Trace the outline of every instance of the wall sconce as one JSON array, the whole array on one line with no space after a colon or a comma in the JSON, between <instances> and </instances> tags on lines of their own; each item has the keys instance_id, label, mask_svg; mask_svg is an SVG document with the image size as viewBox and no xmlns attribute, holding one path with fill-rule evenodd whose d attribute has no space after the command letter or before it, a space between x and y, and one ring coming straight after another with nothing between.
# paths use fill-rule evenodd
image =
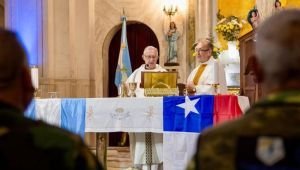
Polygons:
<instances>
[{"instance_id":1,"label":"wall sconce","mask_svg":"<svg viewBox=\"0 0 300 170\"><path fill-rule=\"evenodd\" d=\"M166 15L169 16L169 19L171 23L171 17L175 15L178 10L177 6L175 4L173 8L173 5L170 5L170 6L166 8L166 6L164 6L163 10Z\"/></svg>"},{"instance_id":2,"label":"wall sconce","mask_svg":"<svg viewBox=\"0 0 300 170\"><path fill-rule=\"evenodd\" d=\"M37 97L37 94L39 86L39 71L37 66L31 66L30 71L31 69L31 74L32 84L35 90L34 96Z\"/></svg>"}]
</instances>

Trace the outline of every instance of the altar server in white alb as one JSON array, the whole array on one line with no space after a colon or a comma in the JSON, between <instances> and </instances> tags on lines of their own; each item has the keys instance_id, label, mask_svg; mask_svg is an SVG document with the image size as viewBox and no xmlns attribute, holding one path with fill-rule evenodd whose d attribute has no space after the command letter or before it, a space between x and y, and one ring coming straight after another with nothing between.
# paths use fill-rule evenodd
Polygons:
<instances>
[{"instance_id":1,"label":"altar server in white alb","mask_svg":"<svg viewBox=\"0 0 300 170\"><path fill-rule=\"evenodd\" d=\"M190 74L187 80L187 90L189 93L202 94L214 94L215 90L213 84L218 84L217 92L220 94L226 94L227 92L227 88L225 76L224 66L215 59L212 56L213 45L209 39L200 39L197 44L195 48L195 50L197 54L197 59L198 59L200 63Z\"/></svg>"},{"instance_id":2,"label":"altar server in white alb","mask_svg":"<svg viewBox=\"0 0 300 170\"><path fill-rule=\"evenodd\" d=\"M144 50L142 57L145 62L145 64L143 64L130 75L126 82L127 84L131 82L135 82L137 83L137 87L136 92L137 97L144 97L144 89L140 88L141 78L141 73L143 72L152 71L161 72L165 72L166 70L160 66L161 65L156 64L158 59L158 51L155 47L151 46L147 46ZM144 170L148 169L146 163L146 152L145 137L145 133L131 133L129 134L130 138L130 146L132 154L133 164ZM155 170L162 169L163 150L162 145L163 147L163 138L162 134L157 133L153 133L151 134L152 152L152 163L151 170Z\"/></svg>"}]
</instances>

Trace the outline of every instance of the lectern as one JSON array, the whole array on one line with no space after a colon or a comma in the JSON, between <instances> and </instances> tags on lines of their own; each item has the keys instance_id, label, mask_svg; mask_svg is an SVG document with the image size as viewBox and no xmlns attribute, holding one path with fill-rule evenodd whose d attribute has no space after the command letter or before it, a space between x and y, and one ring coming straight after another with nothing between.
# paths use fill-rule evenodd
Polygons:
<instances>
[{"instance_id":1,"label":"lectern","mask_svg":"<svg viewBox=\"0 0 300 170\"><path fill-rule=\"evenodd\" d=\"M142 72L141 87L142 88L144 88L145 93L144 95L149 97L150 96L171 96L178 95L177 81L178 73L176 72Z\"/></svg>"}]
</instances>

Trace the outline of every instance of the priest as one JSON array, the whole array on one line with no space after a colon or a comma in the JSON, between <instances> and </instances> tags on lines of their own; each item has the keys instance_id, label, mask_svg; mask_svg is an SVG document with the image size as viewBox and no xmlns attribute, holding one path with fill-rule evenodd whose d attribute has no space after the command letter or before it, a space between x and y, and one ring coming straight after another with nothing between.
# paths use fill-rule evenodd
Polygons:
<instances>
[{"instance_id":1,"label":"priest","mask_svg":"<svg viewBox=\"0 0 300 170\"><path fill-rule=\"evenodd\" d=\"M162 162L163 156L162 158L163 147L162 149L163 143L163 138L162 134L150 133L152 134L145 135L145 133L129 133L130 141L130 145L132 156L134 166L143 169L148 169L148 166L151 166L151 170L162 169ZM144 97L144 89L140 88L141 78L141 73L149 71L162 72L167 71L159 65L157 63L158 58L158 49L152 46L147 46L144 51L142 56L145 64L143 64L130 75L125 83L137 82L136 97ZM147 140L151 140L151 146L147 145L147 147L145 142L146 136L148 137ZM146 149L151 148L151 154L146 155Z\"/></svg>"},{"instance_id":2,"label":"priest","mask_svg":"<svg viewBox=\"0 0 300 170\"><path fill-rule=\"evenodd\" d=\"M144 89L142 88L140 88L141 78L141 73L144 72L165 72L166 70L159 65L157 64L158 56L158 51L155 47L151 46L147 46L144 50L142 57L145 63L146 64L143 64L132 73L128 78L126 82L126 84L130 83L131 82L135 82L137 83L137 87L136 92L137 97L144 97Z\"/></svg>"},{"instance_id":3,"label":"priest","mask_svg":"<svg viewBox=\"0 0 300 170\"><path fill-rule=\"evenodd\" d=\"M197 52L197 59L198 59L200 63L190 74L187 80L187 92L191 94L213 94L217 93L222 94L226 94L227 92L227 88L225 76L224 66L215 59L212 56L213 45L209 39L200 39L197 44L195 48L196 54Z\"/></svg>"}]
</instances>

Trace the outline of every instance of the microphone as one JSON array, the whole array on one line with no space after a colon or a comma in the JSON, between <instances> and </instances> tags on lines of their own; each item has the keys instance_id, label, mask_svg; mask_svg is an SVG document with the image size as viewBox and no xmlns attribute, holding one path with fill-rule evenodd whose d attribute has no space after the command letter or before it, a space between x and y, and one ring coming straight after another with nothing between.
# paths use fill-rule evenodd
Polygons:
<instances>
[{"instance_id":1,"label":"microphone","mask_svg":"<svg viewBox=\"0 0 300 170\"><path fill-rule=\"evenodd\" d=\"M149 64L145 64L145 69L148 70L149 68Z\"/></svg>"}]
</instances>

